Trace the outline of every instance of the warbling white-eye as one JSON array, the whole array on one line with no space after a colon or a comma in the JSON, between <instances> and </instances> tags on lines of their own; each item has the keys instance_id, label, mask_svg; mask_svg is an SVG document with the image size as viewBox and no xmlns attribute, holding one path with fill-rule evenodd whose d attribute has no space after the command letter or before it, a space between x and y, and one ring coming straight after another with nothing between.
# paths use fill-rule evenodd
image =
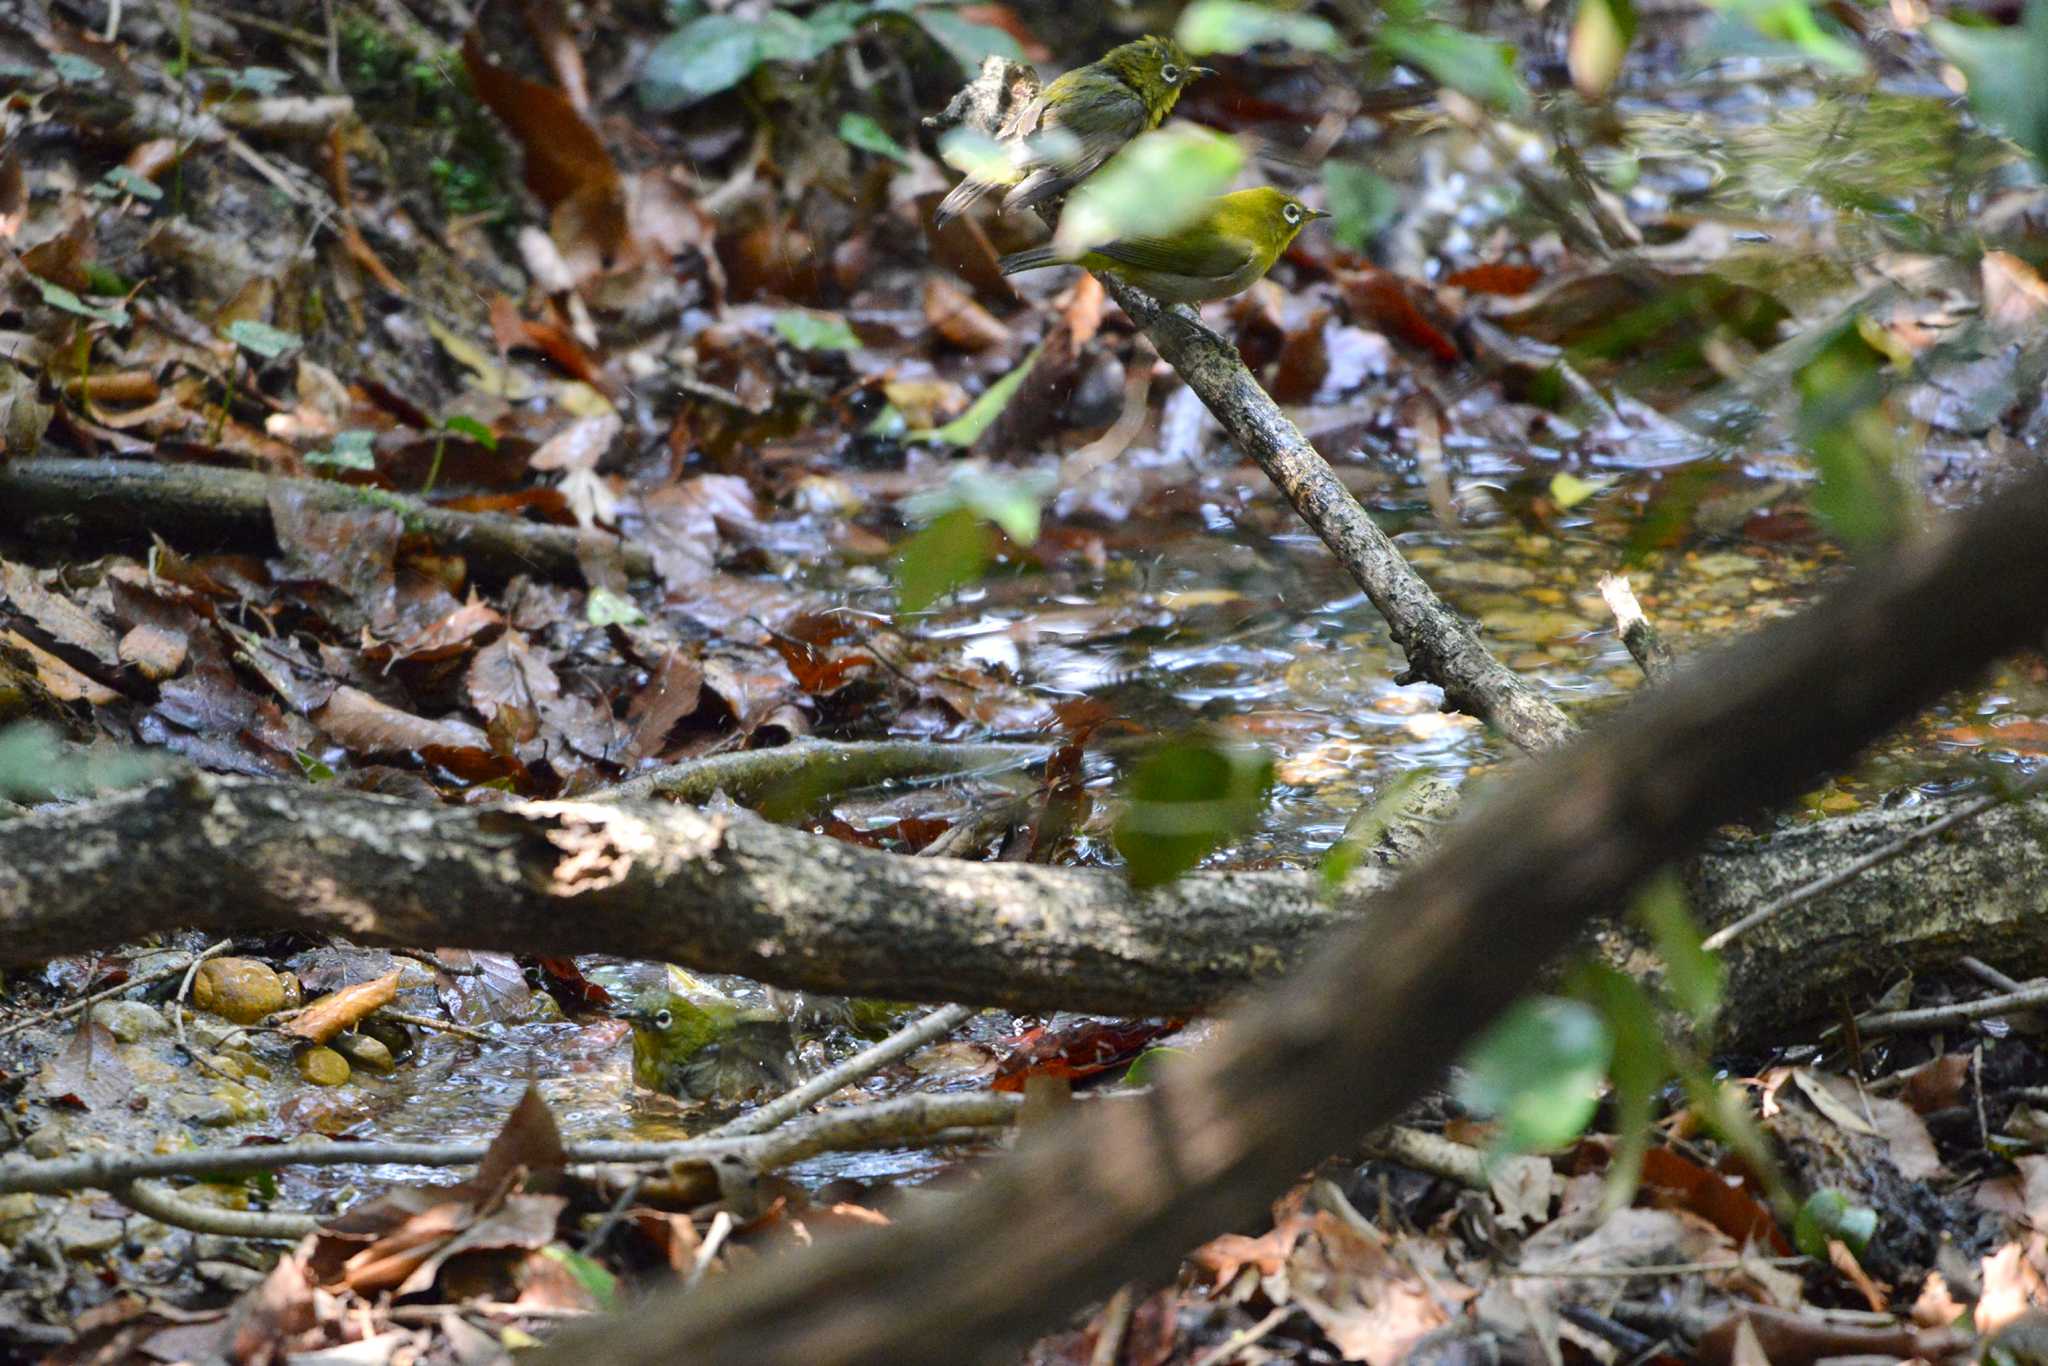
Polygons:
<instances>
[{"instance_id":1,"label":"warbling white-eye","mask_svg":"<svg viewBox=\"0 0 2048 1366\"><path fill-rule=\"evenodd\" d=\"M1065 263L1111 273L1162 302L1195 304L1236 295L1264 276L1309 221L1329 217L1275 187L1261 187L1233 192L1214 199L1195 220L1169 234L1125 237L1098 245L1077 257L1063 258L1050 247L1035 248L1003 257L999 265L1005 275Z\"/></svg>"},{"instance_id":2,"label":"warbling white-eye","mask_svg":"<svg viewBox=\"0 0 2048 1366\"><path fill-rule=\"evenodd\" d=\"M1130 139L1159 126L1187 84L1210 70L1190 64L1187 54L1171 39L1149 36L1113 48L1096 62L1065 73L1046 87L1000 135L1014 153L1007 164L973 173L945 197L935 212L934 223L941 227L993 189L1009 186L1002 203L1003 210L1030 208L1060 196L1089 175Z\"/></svg>"},{"instance_id":3,"label":"warbling white-eye","mask_svg":"<svg viewBox=\"0 0 2048 1366\"><path fill-rule=\"evenodd\" d=\"M690 1100L736 1101L788 1089L796 1080L790 1057L795 1045L788 1023L779 1013L708 995L694 1000L675 991L656 989L641 995L624 1015L633 1027L633 1078L640 1086Z\"/></svg>"}]
</instances>

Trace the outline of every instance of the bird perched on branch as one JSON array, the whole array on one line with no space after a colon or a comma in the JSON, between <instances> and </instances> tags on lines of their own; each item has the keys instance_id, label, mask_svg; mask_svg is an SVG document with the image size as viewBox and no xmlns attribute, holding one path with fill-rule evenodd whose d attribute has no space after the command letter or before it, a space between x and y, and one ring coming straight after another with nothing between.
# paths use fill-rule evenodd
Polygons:
<instances>
[{"instance_id":1,"label":"bird perched on branch","mask_svg":"<svg viewBox=\"0 0 2048 1366\"><path fill-rule=\"evenodd\" d=\"M1003 210L1031 208L1057 198L1099 168L1116 150L1141 133L1157 128L1189 82L1211 71L1191 64L1185 51L1171 39L1149 36L1113 48L1096 62L1068 72L1051 82L998 137L1011 154L998 165L979 167L949 193L935 210L934 223L941 228L993 189L1008 187L1002 202Z\"/></svg>"},{"instance_id":2,"label":"bird perched on branch","mask_svg":"<svg viewBox=\"0 0 2048 1366\"><path fill-rule=\"evenodd\" d=\"M1277 187L1258 187L1219 196L1186 226L1165 234L1128 236L1100 244L1076 256L1063 256L1048 245L1004 256L999 263L1005 275L1065 263L1110 273L1163 302L1192 304L1222 299L1241 292L1265 275L1308 222L1331 215L1312 209Z\"/></svg>"}]
</instances>

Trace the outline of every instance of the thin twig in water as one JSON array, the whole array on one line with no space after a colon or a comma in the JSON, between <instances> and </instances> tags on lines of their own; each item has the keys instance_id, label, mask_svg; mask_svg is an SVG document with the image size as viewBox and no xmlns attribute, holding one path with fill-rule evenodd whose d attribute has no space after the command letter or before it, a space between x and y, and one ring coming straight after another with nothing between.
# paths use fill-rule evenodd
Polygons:
<instances>
[{"instance_id":1,"label":"thin twig in water","mask_svg":"<svg viewBox=\"0 0 2048 1366\"><path fill-rule=\"evenodd\" d=\"M1247 1348L1255 1344L1295 1312L1295 1306L1290 1304L1275 1308L1259 1321L1236 1333L1212 1350L1194 1359L1190 1366L1223 1366Z\"/></svg>"},{"instance_id":2,"label":"thin twig in water","mask_svg":"<svg viewBox=\"0 0 2048 1366\"><path fill-rule=\"evenodd\" d=\"M1801 1256L1750 1258L1751 1259L1581 1268L1507 1268L1501 1274L1515 1279L1579 1279L1618 1280L1654 1276L1663 1277L1745 1270L1758 1265L1781 1267L1809 1265L1813 1259Z\"/></svg>"},{"instance_id":3,"label":"thin twig in water","mask_svg":"<svg viewBox=\"0 0 2048 1366\"><path fill-rule=\"evenodd\" d=\"M25 1029L60 1020L89 1009L94 1004L128 992L191 971L196 964L225 951L231 946L232 940L221 940L202 951L191 960L162 968L137 978L132 978L70 1003L16 1021L0 1029L0 1039Z\"/></svg>"},{"instance_id":4,"label":"thin twig in water","mask_svg":"<svg viewBox=\"0 0 2048 1366\"><path fill-rule=\"evenodd\" d=\"M488 1032L474 1027L403 1011L397 1011L381 1006L376 1013L383 1018L429 1031L446 1033L481 1042L490 1042L493 1038Z\"/></svg>"},{"instance_id":5,"label":"thin twig in water","mask_svg":"<svg viewBox=\"0 0 2048 1366\"><path fill-rule=\"evenodd\" d=\"M871 1146L910 1146L914 1143L948 1143L967 1133L1013 1125L1022 1097L992 1092L914 1095L843 1107L792 1122L766 1134L656 1142L593 1141L567 1144L566 1159L571 1164L673 1165L735 1155L758 1170L768 1170L824 1152ZM356 1143L324 1141L169 1153L95 1152L50 1159L0 1158L0 1192L60 1193L87 1187L105 1189L118 1182L178 1176L206 1177L299 1166L410 1165L440 1167L473 1165L485 1156L485 1143Z\"/></svg>"},{"instance_id":6,"label":"thin twig in water","mask_svg":"<svg viewBox=\"0 0 2048 1366\"><path fill-rule=\"evenodd\" d=\"M1719 929L1704 941L1703 947L1711 951L1724 947L1738 936L1893 859L1921 843L2001 805L2048 787L2048 767L2044 767L2021 783L1971 802L1875 851L1809 883Z\"/></svg>"},{"instance_id":7,"label":"thin twig in water","mask_svg":"<svg viewBox=\"0 0 2048 1366\"><path fill-rule=\"evenodd\" d=\"M859 1081L929 1042L952 1032L977 1013L972 1007L949 1005L923 1015L917 1020L781 1096L712 1130L706 1138L735 1137L766 1132L845 1086Z\"/></svg>"},{"instance_id":8,"label":"thin twig in water","mask_svg":"<svg viewBox=\"0 0 2048 1366\"><path fill-rule=\"evenodd\" d=\"M1942 1006L1878 1013L1858 1018L1856 1024L1859 1034L1866 1038L1965 1024L2004 1013L2048 1006L2048 983L2015 992Z\"/></svg>"}]
</instances>

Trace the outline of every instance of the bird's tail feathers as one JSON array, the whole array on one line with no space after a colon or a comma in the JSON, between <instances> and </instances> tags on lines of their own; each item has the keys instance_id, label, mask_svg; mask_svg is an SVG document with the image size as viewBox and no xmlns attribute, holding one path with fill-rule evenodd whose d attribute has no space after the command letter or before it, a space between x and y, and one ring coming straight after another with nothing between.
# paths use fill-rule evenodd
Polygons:
<instances>
[{"instance_id":1,"label":"bird's tail feathers","mask_svg":"<svg viewBox=\"0 0 2048 1366\"><path fill-rule=\"evenodd\" d=\"M934 228L941 228L964 213L996 186L990 182L969 177L958 184L944 197L934 212Z\"/></svg>"},{"instance_id":2,"label":"bird's tail feathers","mask_svg":"<svg viewBox=\"0 0 2048 1366\"><path fill-rule=\"evenodd\" d=\"M1050 246L1041 246L1003 256L998 263L1003 274L1007 275L1064 263Z\"/></svg>"}]
</instances>

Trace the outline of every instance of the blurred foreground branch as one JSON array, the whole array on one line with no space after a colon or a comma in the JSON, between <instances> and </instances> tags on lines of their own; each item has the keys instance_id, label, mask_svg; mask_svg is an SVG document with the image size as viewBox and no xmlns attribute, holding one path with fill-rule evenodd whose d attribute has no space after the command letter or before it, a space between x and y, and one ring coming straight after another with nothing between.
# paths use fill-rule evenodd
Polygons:
<instances>
[{"instance_id":1,"label":"blurred foreground branch","mask_svg":"<svg viewBox=\"0 0 2048 1366\"><path fill-rule=\"evenodd\" d=\"M1376 905L1376 915L1326 944L1284 987L1265 992L1217 1042L1165 1077L1143 1102L1064 1118L946 1211L873 1235L856 1235L726 1280L715 1296L672 1292L626 1317L563 1335L548 1361L816 1363L1011 1360L1015 1345L1135 1275L1158 1274L1174 1256L1218 1230L1249 1221L1298 1174L1393 1117L1592 920L1720 825L1795 794L1879 735L2009 651L2036 644L2048 619L2048 563L2037 532L2048 513L2048 474L2039 474L1855 575L1823 605L1700 660L1596 732L1519 770ZM1877 942L1864 926L1856 948Z\"/></svg>"}]
</instances>

